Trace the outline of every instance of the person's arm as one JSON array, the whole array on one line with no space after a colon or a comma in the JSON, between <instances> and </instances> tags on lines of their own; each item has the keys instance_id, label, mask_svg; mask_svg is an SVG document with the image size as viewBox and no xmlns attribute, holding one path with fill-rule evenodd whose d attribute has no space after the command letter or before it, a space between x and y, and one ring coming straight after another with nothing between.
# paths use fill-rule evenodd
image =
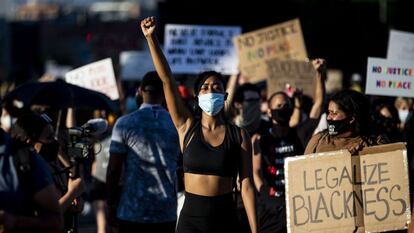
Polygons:
<instances>
[{"instance_id":1,"label":"person's arm","mask_svg":"<svg viewBox=\"0 0 414 233\"><path fill-rule=\"evenodd\" d=\"M254 184L256 188L257 191L260 191L261 188L264 182L263 182L261 165L262 161L262 158L260 146L259 144L260 140L260 136L259 134L255 134L252 138L253 152L252 151L253 157L252 161L253 167L253 176Z\"/></svg>"},{"instance_id":2,"label":"person's arm","mask_svg":"<svg viewBox=\"0 0 414 233\"><path fill-rule=\"evenodd\" d=\"M61 210L58 201L59 197L58 192L54 184L50 184L41 190L37 192L34 196L34 200L38 208L38 216L34 217L23 216L19 215L14 215L1 210L0 211L0 225L3 225L3 229L0 229L0 233L4 232L8 232L9 230L24 231L28 231L39 230L43 232L58 233L62 231L63 227L63 220Z\"/></svg>"},{"instance_id":3,"label":"person's arm","mask_svg":"<svg viewBox=\"0 0 414 233\"><path fill-rule=\"evenodd\" d=\"M232 107L232 103L234 98L235 90L237 89L238 85L239 74L232 74L229 79L227 83L226 94L227 92L227 98L225 102L225 112L228 113L231 111Z\"/></svg>"},{"instance_id":4,"label":"person's arm","mask_svg":"<svg viewBox=\"0 0 414 233\"><path fill-rule=\"evenodd\" d=\"M316 148L318 144L321 139L322 135L322 133L318 133L318 134L312 136L307 145L304 152L304 155L310 154L317 153Z\"/></svg>"},{"instance_id":5,"label":"person's arm","mask_svg":"<svg viewBox=\"0 0 414 233\"><path fill-rule=\"evenodd\" d=\"M252 182L252 154L251 141L250 137L246 131L242 128L242 134L241 155L240 153L241 159L239 175L241 182L241 192L243 203L244 204L249 223L252 233L257 233L257 222L255 204L255 199L254 186Z\"/></svg>"},{"instance_id":6,"label":"person's arm","mask_svg":"<svg viewBox=\"0 0 414 233\"><path fill-rule=\"evenodd\" d=\"M301 103L302 94L300 93L295 93L294 96L294 101L293 111L289 121L289 127L293 128L297 126L300 122L301 121L302 109L302 101Z\"/></svg>"},{"instance_id":7,"label":"person's arm","mask_svg":"<svg viewBox=\"0 0 414 233\"><path fill-rule=\"evenodd\" d=\"M123 166L125 162L127 156L126 153L115 153L111 152L110 155L107 171L106 181L106 185L108 197L107 201L109 205L116 205L118 202L118 192L120 179Z\"/></svg>"},{"instance_id":8,"label":"person's arm","mask_svg":"<svg viewBox=\"0 0 414 233\"><path fill-rule=\"evenodd\" d=\"M110 156L107 170L106 183L107 196L108 212L108 220L110 225L116 223L116 213L118 205L119 199L119 185L122 169L126 159L127 153L116 153L110 152Z\"/></svg>"},{"instance_id":9,"label":"person's arm","mask_svg":"<svg viewBox=\"0 0 414 233\"><path fill-rule=\"evenodd\" d=\"M148 17L141 21L141 29L146 39L151 55L155 69L161 79L163 83L163 87L166 101L168 109L171 115L172 120L179 133L184 133L190 126L192 122L193 117L189 110L183 102L179 95L178 90L177 84L172 75L170 67L162 51L155 33L156 24L155 21L155 17Z\"/></svg>"},{"instance_id":10,"label":"person's arm","mask_svg":"<svg viewBox=\"0 0 414 233\"><path fill-rule=\"evenodd\" d=\"M311 119L318 119L322 113L322 109L325 95L325 87L324 83L326 78L326 61L323 59L318 59L320 58L312 60L312 64L317 73L315 77L316 81L315 86L315 90L314 103L310 112L309 117Z\"/></svg>"},{"instance_id":11,"label":"person's arm","mask_svg":"<svg viewBox=\"0 0 414 233\"><path fill-rule=\"evenodd\" d=\"M75 198L79 197L84 192L85 188L82 178L79 177L74 179L70 178L68 180L68 190L59 200L59 205L63 212L67 210L71 205Z\"/></svg>"}]
</instances>

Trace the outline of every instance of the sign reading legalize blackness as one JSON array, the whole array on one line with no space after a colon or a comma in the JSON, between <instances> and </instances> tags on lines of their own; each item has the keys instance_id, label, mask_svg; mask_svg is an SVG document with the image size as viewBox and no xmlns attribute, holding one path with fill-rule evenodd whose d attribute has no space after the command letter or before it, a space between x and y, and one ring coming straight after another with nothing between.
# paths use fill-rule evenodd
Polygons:
<instances>
[{"instance_id":1,"label":"sign reading legalize blackness","mask_svg":"<svg viewBox=\"0 0 414 233\"><path fill-rule=\"evenodd\" d=\"M414 33L404 32L403 31L391 30L390 33L388 45L387 55L387 59L398 60L404 60L414 62Z\"/></svg>"},{"instance_id":2,"label":"sign reading legalize blackness","mask_svg":"<svg viewBox=\"0 0 414 233\"><path fill-rule=\"evenodd\" d=\"M405 61L399 60L390 60L379 58L368 58L367 73L366 90L366 94L389 96L397 96L414 97L414 62Z\"/></svg>"},{"instance_id":3,"label":"sign reading legalize blackness","mask_svg":"<svg viewBox=\"0 0 414 233\"><path fill-rule=\"evenodd\" d=\"M236 53L232 40L234 36L240 35L241 31L241 27L215 26L183 25L167 24L165 28L164 52L173 72L176 73L198 73L203 71L212 70L226 74L233 74L237 72L238 59Z\"/></svg>"},{"instance_id":4,"label":"sign reading legalize blackness","mask_svg":"<svg viewBox=\"0 0 414 233\"><path fill-rule=\"evenodd\" d=\"M119 94L114 73L112 62L111 58L107 58L78 68L66 73L65 78L66 82L86 88L105 94L113 100L119 99Z\"/></svg>"},{"instance_id":5,"label":"sign reading legalize blackness","mask_svg":"<svg viewBox=\"0 0 414 233\"><path fill-rule=\"evenodd\" d=\"M368 148L357 156L352 156L348 151L344 150L301 156L285 159L287 220L288 232L293 233L299 232L348 233L364 230L368 232L380 232L407 228L411 218L409 194L407 153L403 143L397 143Z\"/></svg>"},{"instance_id":6,"label":"sign reading legalize blackness","mask_svg":"<svg viewBox=\"0 0 414 233\"><path fill-rule=\"evenodd\" d=\"M233 39L240 61L240 68L249 78L250 82L256 82L264 80L268 77L266 65L266 61L270 59L277 59L284 60L288 59L303 60L307 58L307 54L299 19L296 19L243 34Z\"/></svg>"}]
</instances>

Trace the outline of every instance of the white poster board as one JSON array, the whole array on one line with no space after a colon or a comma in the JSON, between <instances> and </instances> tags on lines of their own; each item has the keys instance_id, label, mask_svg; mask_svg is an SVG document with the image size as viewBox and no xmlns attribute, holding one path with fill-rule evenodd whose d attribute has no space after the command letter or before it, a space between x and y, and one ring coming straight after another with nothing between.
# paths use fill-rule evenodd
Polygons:
<instances>
[{"instance_id":1,"label":"white poster board","mask_svg":"<svg viewBox=\"0 0 414 233\"><path fill-rule=\"evenodd\" d=\"M388 43L387 57L388 59L397 60L403 60L410 61L414 62L414 33L407 32L394 30L390 30L389 42Z\"/></svg>"},{"instance_id":2,"label":"white poster board","mask_svg":"<svg viewBox=\"0 0 414 233\"><path fill-rule=\"evenodd\" d=\"M385 96L395 96L414 97L414 62L382 59L383 58L368 58L367 73L366 90L366 94L378 95Z\"/></svg>"},{"instance_id":3,"label":"white poster board","mask_svg":"<svg viewBox=\"0 0 414 233\"><path fill-rule=\"evenodd\" d=\"M111 58L107 58L81 67L66 73L65 78L66 82L86 88L105 94L113 100L119 99L119 94L114 73L112 62Z\"/></svg>"},{"instance_id":4,"label":"white poster board","mask_svg":"<svg viewBox=\"0 0 414 233\"><path fill-rule=\"evenodd\" d=\"M173 73L199 73L203 71L212 70L226 74L230 74L237 73L238 58L232 41L232 37L240 35L241 31L241 27L219 26L182 25L172 24L167 24L165 28L165 36L164 51Z\"/></svg>"},{"instance_id":5,"label":"white poster board","mask_svg":"<svg viewBox=\"0 0 414 233\"><path fill-rule=\"evenodd\" d=\"M120 55L120 62L121 70L120 77L122 80L129 81L141 80L146 73L150 71L154 71L155 70L151 56L149 51L123 51Z\"/></svg>"}]
</instances>

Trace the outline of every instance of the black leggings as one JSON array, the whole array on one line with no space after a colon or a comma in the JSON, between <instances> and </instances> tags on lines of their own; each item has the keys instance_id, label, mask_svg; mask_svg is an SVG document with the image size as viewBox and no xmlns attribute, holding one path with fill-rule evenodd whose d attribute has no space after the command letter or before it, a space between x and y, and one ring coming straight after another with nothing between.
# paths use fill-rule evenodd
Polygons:
<instances>
[{"instance_id":1,"label":"black leggings","mask_svg":"<svg viewBox=\"0 0 414 233\"><path fill-rule=\"evenodd\" d=\"M235 205L232 193L211 197L198 195L190 193L185 193L185 199L178 223L176 233L234 233L239 232L237 228L237 218Z\"/></svg>"},{"instance_id":2,"label":"black leggings","mask_svg":"<svg viewBox=\"0 0 414 233\"><path fill-rule=\"evenodd\" d=\"M119 224L119 232L122 233L138 232L143 233L151 233L156 232L169 233L173 233L176 225L176 222L153 223L138 223L126 221L121 220Z\"/></svg>"}]
</instances>

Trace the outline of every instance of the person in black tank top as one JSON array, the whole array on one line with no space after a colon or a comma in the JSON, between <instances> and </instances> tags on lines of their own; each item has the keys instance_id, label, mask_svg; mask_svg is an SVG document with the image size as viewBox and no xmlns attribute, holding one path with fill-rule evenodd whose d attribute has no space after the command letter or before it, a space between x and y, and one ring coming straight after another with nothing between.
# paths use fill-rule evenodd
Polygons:
<instances>
[{"instance_id":1,"label":"person in black tank top","mask_svg":"<svg viewBox=\"0 0 414 233\"><path fill-rule=\"evenodd\" d=\"M162 81L168 109L179 135L183 158L184 179L186 195L184 205L179 218L176 233L223 233L240 232L237 228L235 206L233 195L233 191L237 174L240 178L242 198L247 211L250 227L253 233L257 232L255 210L255 200L251 169L251 141L247 132L227 122L224 117L223 110L227 95L224 90L224 79L221 74L213 71L201 73L195 82L196 108L193 113L188 109L179 96L177 85L172 75L170 68L157 40L155 32L155 17L149 17L141 21L141 29L147 41L154 65Z\"/></svg>"},{"instance_id":2,"label":"person in black tank top","mask_svg":"<svg viewBox=\"0 0 414 233\"><path fill-rule=\"evenodd\" d=\"M187 145L183 155L183 160L184 172L191 173L222 176L225 177L234 177L237 172L237 165L235 162L241 146L234 143L232 145L229 129L230 126L226 127L226 134L223 143L215 147L204 141L199 121L194 126L194 133L192 139Z\"/></svg>"}]
</instances>

